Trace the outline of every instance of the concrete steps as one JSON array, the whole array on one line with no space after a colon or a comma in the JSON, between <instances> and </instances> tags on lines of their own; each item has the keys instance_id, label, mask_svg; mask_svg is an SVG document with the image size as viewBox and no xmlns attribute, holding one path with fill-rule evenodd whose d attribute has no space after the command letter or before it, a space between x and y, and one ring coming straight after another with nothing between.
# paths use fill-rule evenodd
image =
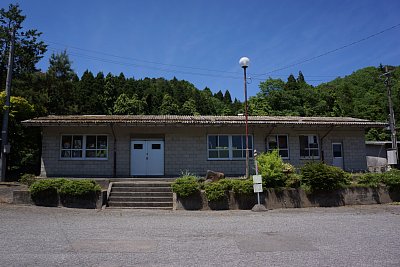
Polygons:
<instances>
[{"instance_id":1,"label":"concrete steps","mask_svg":"<svg viewBox=\"0 0 400 267\"><path fill-rule=\"evenodd\" d=\"M108 200L108 207L113 208L121 208L144 209L168 209L172 210L173 206L173 194L171 188L171 182L163 181L155 181L150 181L117 182L113 182Z\"/></svg>"}]
</instances>

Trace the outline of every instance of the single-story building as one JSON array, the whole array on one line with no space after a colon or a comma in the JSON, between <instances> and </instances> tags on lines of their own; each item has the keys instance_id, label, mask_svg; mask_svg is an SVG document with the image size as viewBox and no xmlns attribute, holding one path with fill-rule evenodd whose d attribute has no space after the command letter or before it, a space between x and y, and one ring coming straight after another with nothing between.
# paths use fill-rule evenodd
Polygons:
<instances>
[{"instance_id":1,"label":"single-story building","mask_svg":"<svg viewBox=\"0 0 400 267\"><path fill-rule=\"evenodd\" d=\"M223 172L228 176L243 176L245 172L245 157L246 145L244 116L190 116L160 115L81 115L79 116L52 116L36 118L22 122L27 126L37 126L42 128L42 145L41 176L48 177L72 176L77 177L107 177L178 176L185 170L203 176L208 169ZM311 160L322 160L328 164L338 166L348 171L363 171L367 169L364 132L366 128L377 127L386 127L384 123L345 117L320 117L248 116L250 158L254 157L252 151L264 152L277 149L284 160L298 167Z\"/></svg>"}]
</instances>

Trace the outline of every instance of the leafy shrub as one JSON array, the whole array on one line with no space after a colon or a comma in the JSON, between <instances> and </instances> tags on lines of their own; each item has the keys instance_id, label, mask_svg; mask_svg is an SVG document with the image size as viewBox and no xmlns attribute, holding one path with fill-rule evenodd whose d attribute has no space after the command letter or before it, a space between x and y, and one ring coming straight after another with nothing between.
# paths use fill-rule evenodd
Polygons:
<instances>
[{"instance_id":1,"label":"leafy shrub","mask_svg":"<svg viewBox=\"0 0 400 267\"><path fill-rule=\"evenodd\" d=\"M58 199L58 194L59 188L67 181L64 179L42 179L34 182L29 188L31 195L32 199L36 205L45 206L58 206L59 198Z\"/></svg>"},{"instance_id":2,"label":"leafy shrub","mask_svg":"<svg viewBox=\"0 0 400 267\"><path fill-rule=\"evenodd\" d=\"M342 188L349 183L350 175L341 169L337 167L327 165L321 162L311 162L304 165L301 169L301 173L302 177L301 180L304 185L309 187L311 191L316 191L320 190L329 191L337 189Z\"/></svg>"},{"instance_id":3,"label":"leafy shrub","mask_svg":"<svg viewBox=\"0 0 400 267\"><path fill-rule=\"evenodd\" d=\"M291 176L295 175L295 167L288 163L284 163L277 150L269 152L265 153L261 153L257 158L259 169L260 174L262 175L263 181L263 185L266 187L271 187L273 188L286 186L286 182Z\"/></svg>"},{"instance_id":4,"label":"leafy shrub","mask_svg":"<svg viewBox=\"0 0 400 267\"><path fill-rule=\"evenodd\" d=\"M223 183L215 182L210 182L212 183L207 183L205 186L205 193L208 200L210 202L223 200L226 195L225 185Z\"/></svg>"},{"instance_id":5,"label":"leafy shrub","mask_svg":"<svg viewBox=\"0 0 400 267\"><path fill-rule=\"evenodd\" d=\"M35 175L33 174L23 174L20 179L19 182L28 186L30 186L37 180Z\"/></svg>"},{"instance_id":6,"label":"leafy shrub","mask_svg":"<svg viewBox=\"0 0 400 267\"><path fill-rule=\"evenodd\" d=\"M254 182L250 179L247 179L243 180L234 180L232 184L232 188L235 194L249 195L254 194L253 183Z\"/></svg>"},{"instance_id":7,"label":"leafy shrub","mask_svg":"<svg viewBox=\"0 0 400 267\"><path fill-rule=\"evenodd\" d=\"M217 182L220 184L221 184L225 191L227 191L232 190L234 181L233 179L227 179L223 178L225 179L221 179Z\"/></svg>"},{"instance_id":8,"label":"leafy shrub","mask_svg":"<svg viewBox=\"0 0 400 267\"><path fill-rule=\"evenodd\" d=\"M300 175L299 175L295 173L291 173L288 178L285 182L285 186L291 188L299 188L301 185L301 179Z\"/></svg>"},{"instance_id":9,"label":"leafy shrub","mask_svg":"<svg viewBox=\"0 0 400 267\"><path fill-rule=\"evenodd\" d=\"M389 171L381 174L383 183L390 187L392 189L400 189L400 170L394 169L393 169Z\"/></svg>"},{"instance_id":10,"label":"leafy shrub","mask_svg":"<svg viewBox=\"0 0 400 267\"><path fill-rule=\"evenodd\" d=\"M363 186L376 188L377 187L383 183L383 178L382 174L378 173L366 173L368 174L364 174L357 178L357 184L359 185L363 185Z\"/></svg>"},{"instance_id":11,"label":"leafy shrub","mask_svg":"<svg viewBox=\"0 0 400 267\"><path fill-rule=\"evenodd\" d=\"M171 186L172 187L172 191L174 192L180 197L184 198L196 193L197 192L199 192L200 188L197 177L190 175L185 175L175 180Z\"/></svg>"},{"instance_id":12,"label":"leafy shrub","mask_svg":"<svg viewBox=\"0 0 400 267\"><path fill-rule=\"evenodd\" d=\"M34 182L29 188L32 197L34 197L44 192L53 192L58 193L59 190L63 184L67 182L67 180L65 179L62 178L58 179L41 179Z\"/></svg>"},{"instance_id":13,"label":"leafy shrub","mask_svg":"<svg viewBox=\"0 0 400 267\"><path fill-rule=\"evenodd\" d=\"M59 190L60 195L64 196L83 197L100 192L101 191L101 187L100 186L96 181L92 180L67 180L67 181L63 183Z\"/></svg>"}]
</instances>

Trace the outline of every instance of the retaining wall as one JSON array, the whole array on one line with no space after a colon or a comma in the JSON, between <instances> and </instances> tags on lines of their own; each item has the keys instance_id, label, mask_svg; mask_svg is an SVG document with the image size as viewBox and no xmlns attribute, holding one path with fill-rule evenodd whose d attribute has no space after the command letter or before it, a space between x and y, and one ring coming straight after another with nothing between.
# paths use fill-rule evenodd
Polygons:
<instances>
[{"instance_id":1,"label":"retaining wall","mask_svg":"<svg viewBox=\"0 0 400 267\"><path fill-rule=\"evenodd\" d=\"M284 189L280 190L274 189L270 189L260 194L261 203L268 209L289 208L324 207L333 207L349 205L365 205L390 203L396 201L400 201L400 192L390 190L386 187L374 188L355 187L355 188L342 189L331 192L319 192L311 194L307 194L303 189ZM184 199L177 197L175 208L178 210L218 210L229 209L233 210L244 209L251 209L257 202L257 198L256 194L252 195L236 195L232 192L227 192L225 198L217 203L208 202L203 191L195 195Z\"/></svg>"}]
</instances>

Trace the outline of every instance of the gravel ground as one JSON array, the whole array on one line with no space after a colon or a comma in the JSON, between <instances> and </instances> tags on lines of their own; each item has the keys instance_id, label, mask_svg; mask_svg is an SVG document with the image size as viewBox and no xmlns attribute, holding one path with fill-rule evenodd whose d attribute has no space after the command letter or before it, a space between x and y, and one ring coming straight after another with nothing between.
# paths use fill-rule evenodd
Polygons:
<instances>
[{"instance_id":1,"label":"gravel ground","mask_svg":"<svg viewBox=\"0 0 400 267\"><path fill-rule=\"evenodd\" d=\"M257 213L249 211L162 211L106 209L101 211L0 204L0 266L217 266L393 266L400 267L400 205L379 205L330 208L313 208L274 210Z\"/></svg>"}]
</instances>

